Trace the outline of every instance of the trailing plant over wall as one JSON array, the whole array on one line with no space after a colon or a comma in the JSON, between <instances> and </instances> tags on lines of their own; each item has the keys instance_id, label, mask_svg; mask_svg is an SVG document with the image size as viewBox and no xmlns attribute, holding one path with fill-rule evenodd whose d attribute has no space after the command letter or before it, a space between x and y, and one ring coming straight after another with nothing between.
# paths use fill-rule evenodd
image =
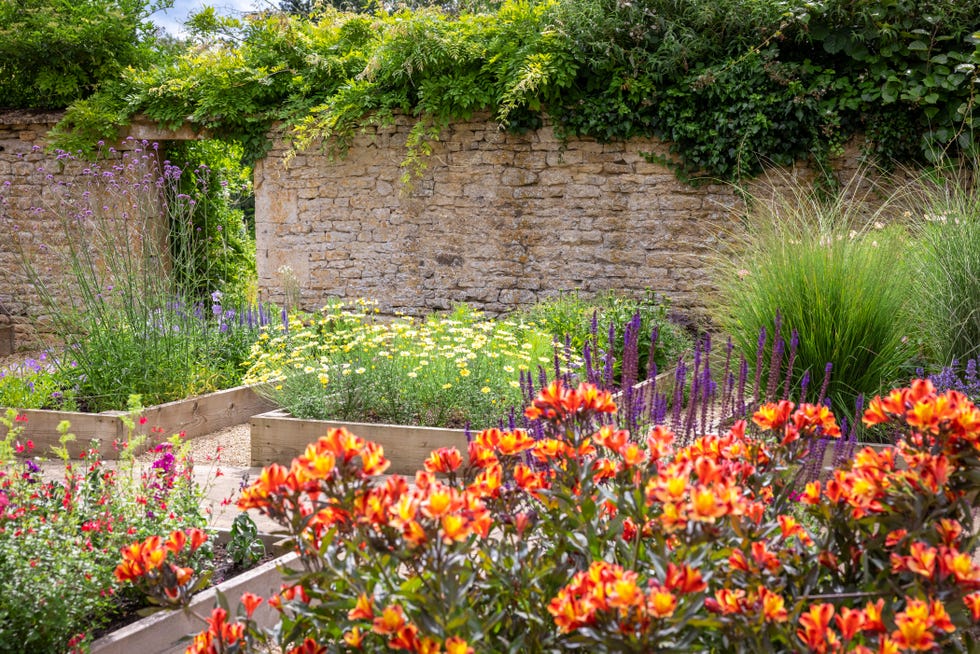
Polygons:
<instances>
[{"instance_id":1,"label":"trailing plant over wall","mask_svg":"<svg viewBox=\"0 0 980 654\"><path fill-rule=\"evenodd\" d=\"M404 115L415 121L405 161L408 176L422 168L431 143L450 122L486 110L511 130L534 129L548 116L561 136L591 136L601 141L656 136L672 143L671 165L682 175L733 179L759 172L763 160L785 163L800 158L827 159L856 131L869 136L869 150L885 161L932 158L944 152L978 149L973 127L980 52L980 16L976 1L848 0L761 2L754 0L637 0L628 4L606 0L512 0L491 11L450 15L432 8L358 15L326 9L312 20L283 14L256 14L240 22L204 12L193 20L197 44L165 63L124 72L117 86L71 108L64 125L73 129L66 143L74 146L140 112L168 126L185 122L243 142L252 156L261 156L270 126L282 120L300 149L320 143L341 154L359 129Z\"/></svg>"}]
</instances>

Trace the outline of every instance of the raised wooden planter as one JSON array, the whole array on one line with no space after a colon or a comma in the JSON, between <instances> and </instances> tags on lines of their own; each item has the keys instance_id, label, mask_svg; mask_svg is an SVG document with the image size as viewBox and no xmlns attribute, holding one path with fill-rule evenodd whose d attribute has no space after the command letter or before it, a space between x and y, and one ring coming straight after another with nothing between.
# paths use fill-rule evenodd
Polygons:
<instances>
[{"instance_id":1,"label":"raised wooden planter","mask_svg":"<svg viewBox=\"0 0 980 654\"><path fill-rule=\"evenodd\" d=\"M104 636L93 643L89 654L175 654L185 651L191 637L204 630L207 626L191 613L207 618L217 603L217 592L221 592L228 600L232 619L242 594L250 592L265 598L278 591L284 579L284 567L296 561L299 556L295 553L289 553L195 595L187 611L181 610L161 611ZM264 601L255 611L253 618L261 629L271 627L279 620L279 613Z\"/></svg>"},{"instance_id":2,"label":"raised wooden planter","mask_svg":"<svg viewBox=\"0 0 980 654\"><path fill-rule=\"evenodd\" d=\"M432 450L442 447L456 447L465 455L467 446L465 430L409 426L298 419L292 417L285 411L278 410L253 416L249 421L251 436L251 466L264 466L276 462L287 466L293 458L302 454L308 444L326 434L329 429L343 427L364 439L374 441L383 446L385 457L392 462L387 472L394 474L412 475L419 470Z\"/></svg>"},{"instance_id":3,"label":"raised wooden planter","mask_svg":"<svg viewBox=\"0 0 980 654\"><path fill-rule=\"evenodd\" d=\"M137 433L147 433L154 427L165 438L182 431L191 439L221 429L246 422L253 415L268 411L276 406L273 402L257 394L252 387L242 386L234 388L145 408L141 414L147 418L145 425L137 427ZM60 437L56 427L63 421L70 421L70 432L76 435L76 440L68 445L69 454L74 458L90 448L93 439L98 439L98 448L103 459L111 460L118 458L118 449L112 444L127 440L129 432L121 417L127 414L122 411L109 411L97 414L77 412L41 410L23 410L18 412L27 417L27 423L17 423L25 427L21 439L34 441L34 453L47 457L51 446L58 445ZM7 428L0 424L0 439L6 435Z\"/></svg>"}]
</instances>

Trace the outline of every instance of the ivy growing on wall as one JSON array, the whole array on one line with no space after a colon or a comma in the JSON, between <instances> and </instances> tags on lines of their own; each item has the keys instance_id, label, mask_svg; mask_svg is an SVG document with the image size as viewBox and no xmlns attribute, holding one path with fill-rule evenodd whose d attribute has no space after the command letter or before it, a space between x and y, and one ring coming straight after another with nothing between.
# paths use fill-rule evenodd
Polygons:
<instances>
[{"instance_id":1,"label":"ivy growing on wall","mask_svg":"<svg viewBox=\"0 0 980 654\"><path fill-rule=\"evenodd\" d=\"M978 155L974 124L980 65L980 2L976 0L629 0L509 0L490 12L450 14L431 8L357 15L328 9L311 19L283 14L257 14L239 22L204 12L194 20L195 45L163 63L125 70L117 82L68 110L61 141L72 148L96 139L137 113L171 126L185 122L244 143L253 157L262 155L270 126L281 122L299 149L321 144L341 153L360 128L406 115L415 121L405 160L408 175L423 167L430 143L448 123L487 109L510 130L534 129L549 118L560 136L591 136L601 141L656 136L673 144L669 162L681 175L733 179L758 172L763 161L784 162L810 157L822 162L855 132L867 135L870 151L883 162L925 160L953 151Z\"/></svg>"}]
</instances>

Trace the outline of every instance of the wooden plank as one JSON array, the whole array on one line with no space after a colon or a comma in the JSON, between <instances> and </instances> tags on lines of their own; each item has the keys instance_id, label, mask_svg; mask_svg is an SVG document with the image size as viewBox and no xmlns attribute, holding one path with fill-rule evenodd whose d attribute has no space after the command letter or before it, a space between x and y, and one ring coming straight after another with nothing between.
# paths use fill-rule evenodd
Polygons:
<instances>
[{"instance_id":1,"label":"wooden plank","mask_svg":"<svg viewBox=\"0 0 980 654\"><path fill-rule=\"evenodd\" d=\"M147 418L147 427L162 429L165 437L183 431L187 438L193 438L245 422L254 415L270 411L277 406L274 402L258 395L252 388L243 386L146 408L142 414Z\"/></svg>"},{"instance_id":2,"label":"wooden plank","mask_svg":"<svg viewBox=\"0 0 980 654\"><path fill-rule=\"evenodd\" d=\"M106 459L118 459L118 453L112 444L124 437L123 427L117 416L108 414L94 414L75 412L36 410L23 410L18 413L27 417L27 423L16 423L24 428L19 440L23 442L29 439L34 443L33 455L52 456L51 447L59 445L60 435L57 430L59 424L66 420L70 422L70 433L75 434L76 440L68 444L68 450L72 458L79 458L82 453L91 448L93 440L98 440L98 448L101 456ZM0 424L0 438L6 437L8 429Z\"/></svg>"},{"instance_id":3,"label":"wooden plank","mask_svg":"<svg viewBox=\"0 0 980 654\"><path fill-rule=\"evenodd\" d=\"M251 434L251 465L256 466L277 463L288 465L294 457L302 454L308 444L327 433L330 428L344 427L362 438L379 443L384 449L385 455L391 462L388 473L411 476L420 469L431 451L440 447L455 447L466 456L467 442L464 430L409 426L297 419L280 410L254 416L249 422Z\"/></svg>"},{"instance_id":4,"label":"wooden plank","mask_svg":"<svg viewBox=\"0 0 980 654\"><path fill-rule=\"evenodd\" d=\"M276 404L258 395L251 387L237 387L226 390L145 408L143 414L147 419L145 425L136 425L136 433L150 436L137 453L182 431L187 438L194 438L220 429L247 422L251 416L272 410ZM20 410L28 419L26 423L17 423L25 428L19 440L32 440L35 446L33 454L46 457L52 455L50 448L59 444L58 424L67 419L71 425L70 432L76 435L76 440L67 447L71 456L77 458L90 447L93 439L98 439L100 455L107 460L118 460L118 450L114 443L123 441L130 435L121 418L127 412L111 411L95 414L78 412L35 410ZM7 429L0 424L0 439L6 436Z\"/></svg>"}]
</instances>

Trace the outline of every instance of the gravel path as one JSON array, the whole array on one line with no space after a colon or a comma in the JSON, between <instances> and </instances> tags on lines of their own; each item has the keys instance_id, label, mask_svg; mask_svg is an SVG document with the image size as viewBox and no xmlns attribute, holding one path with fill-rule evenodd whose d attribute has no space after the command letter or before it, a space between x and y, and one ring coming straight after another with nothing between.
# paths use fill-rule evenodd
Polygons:
<instances>
[{"instance_id":1,"label":"gravel path","mask_svg":"<svg viewBox=\"0 0 980 654\"><path fill-rule=\"evenodd\" d=\"M203 463L217 461L218 465L241 467L250 467L250 440L249 425L245 423L216 431L190 440L192 457L197 462Z\"/></svg>"}]
</instances>

